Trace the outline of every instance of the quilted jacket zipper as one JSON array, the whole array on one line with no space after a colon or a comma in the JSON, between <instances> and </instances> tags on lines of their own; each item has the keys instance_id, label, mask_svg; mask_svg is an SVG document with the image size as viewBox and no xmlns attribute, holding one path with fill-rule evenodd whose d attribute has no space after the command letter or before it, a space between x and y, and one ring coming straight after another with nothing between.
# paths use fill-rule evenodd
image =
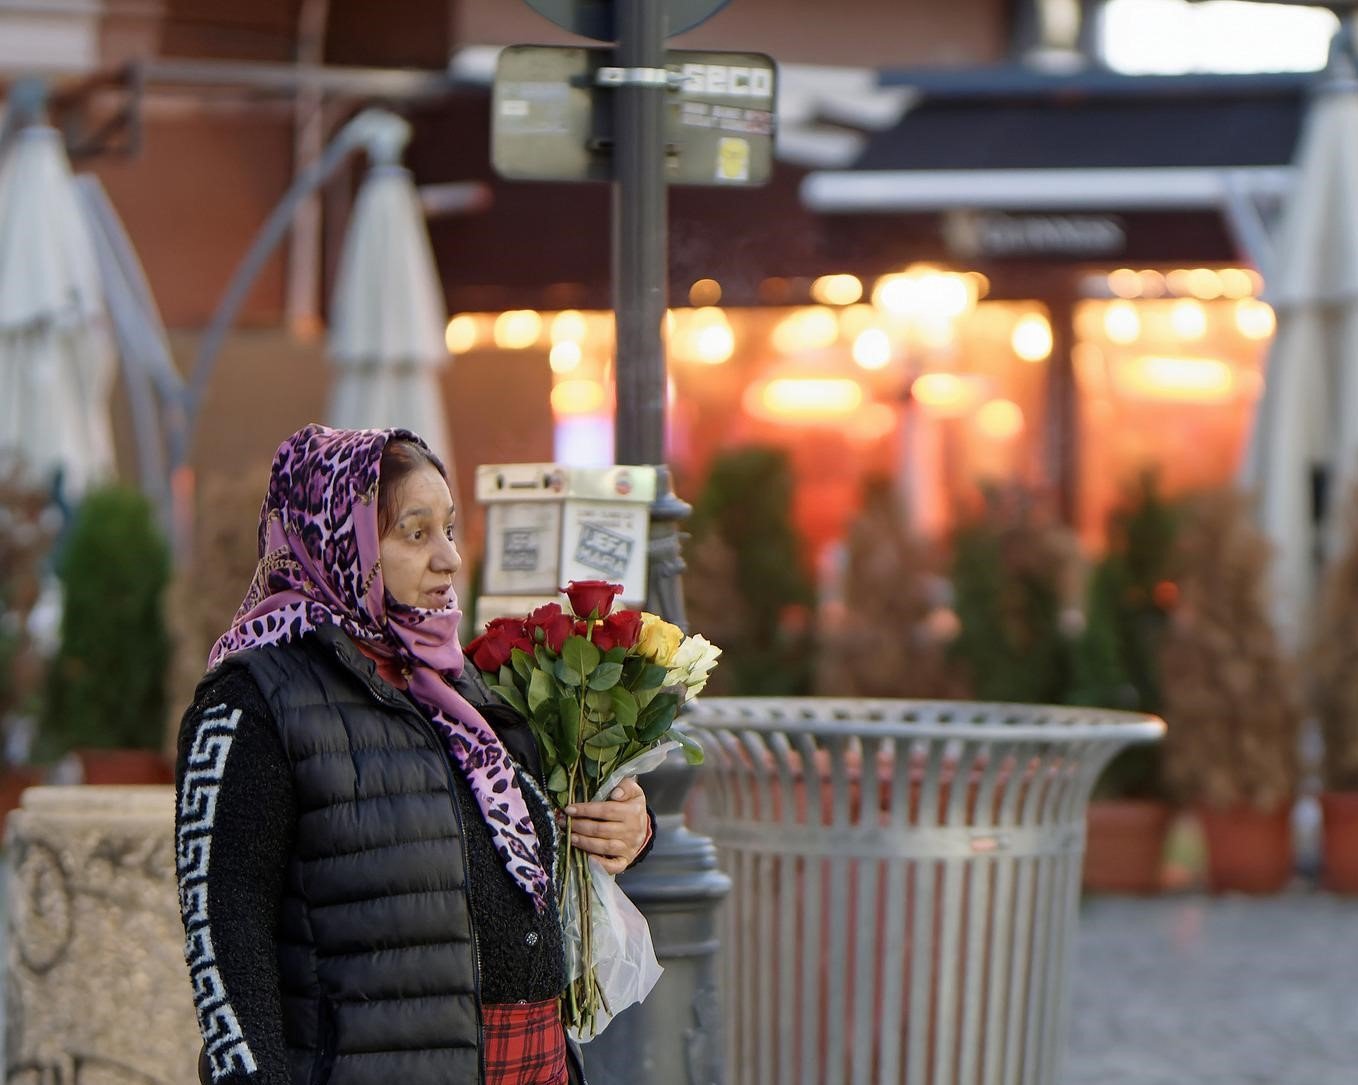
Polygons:
<instances>
[{"instance_id":1,"label":"quilted jacket zipper","mask_svg":"<svg viewBox=\"0 0 1358 1085\"><path fill-rule=\"evenodd\" d=\"M335 644L335 654L346 668L357 675L371 693L381 702L416 720L424 734L433 741L435 749L439 752L447 774L450 801L457 826L464 865L464 880L472 877L465 832L457 797L456 782L449 756L432 723L407 700L398 694L389 694L375 682L368 679L347 660L341 647ZM479 1078L484 1083L486 1075L483 1012L481 997L481 955L478 936L468 900L468 922L474 949L474 967L473 984L477 1018L477 1041Z\"/></svg>"}]
</instances>

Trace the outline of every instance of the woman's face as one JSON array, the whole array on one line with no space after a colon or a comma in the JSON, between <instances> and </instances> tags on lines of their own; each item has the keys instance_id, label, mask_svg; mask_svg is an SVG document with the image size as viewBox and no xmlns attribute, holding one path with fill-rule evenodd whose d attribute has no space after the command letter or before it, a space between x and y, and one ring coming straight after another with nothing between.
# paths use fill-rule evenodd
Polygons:
<instances>
[{"instance_id":1,"label":"woman's face","mask_svg":"<svg viewBox=\"0 0 1358 1085\"><path fill-rule=\"evenodd\" d=\"M452 597L453 578L461 565L461 558L453 541L455 512L448 487L444 479L432 465L423 463L409 473L400 485L398 512L390 530L380 539L379 547L384 583L391 596L402 604L429 609L439 609L448 605Z\"/></svg>"}]
</instances>

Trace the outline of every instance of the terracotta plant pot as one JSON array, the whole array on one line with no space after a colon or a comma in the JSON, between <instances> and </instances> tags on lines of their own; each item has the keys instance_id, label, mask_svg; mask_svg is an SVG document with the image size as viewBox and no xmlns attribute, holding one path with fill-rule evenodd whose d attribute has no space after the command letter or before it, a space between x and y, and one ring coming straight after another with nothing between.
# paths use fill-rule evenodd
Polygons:
<instances>
[{"instance_id":1,"label":"terracotta plant pot","mask_svg":"<svg viewBox=\"0 0 1358 1085\"><path fill-rule=\"evenodd\" d=\"M1223 809L1200 808L1197 812L1207 845L1208 888L1213 892L1235 892L1267 894L1279 892L1287 886L1294 874L1291 822L1291 803L1269 812L1246 807Z\"/></svg>"},{"instance_id":2,"label":"terracotta plant pot","mask_svg":"<svg viewBox=\"0 0 1358 1085\"><path fill-rule=\"evenodd\" d=\"M160 785L174 783L173 767L160 751L145 749L85 749L75 751L81 765L83 783L93 785Z\"/></svg>"},{"instance_id":3,"label":"terracotta plant pot","mask_svg":"<svg viewBox=\"0 0 1358 1085\"><path fill-rule=\"evenodd\" d=\"M1092 801L1088 807L1086 843L1082 882L1085 891L1095 893L1148 895L1160 892L1164 887L1163 879L1165 847L1173 815L1171 807L1166 803L1153 800L1108 799Z\"/></svg>"},{"instance_id":4,"label":"terracotta plant pot","mask_svg":"<svg viewBox=\"0 0 1358 1085\"><path fill-rule=\"evenodd\" d=\"M1324 792L1320 797L1323 819L1323 836L1322 853L1324 886L1332 892L1347 894L1358 894L1358 792Z\"/></svg>"},{"instance_id":5,"label":"terracotta plant pot","mask_svg":"<svg viewBox=\"0 0 1358 1085\"><path fill-rule=\"evenodd\" d=\"M22 793L25 789L42 783L42 774L37 770L26 766L10 768L0 775L0 840L3 839L4 824L8 814L19 807Z\"/></svg>"}]
</instances>

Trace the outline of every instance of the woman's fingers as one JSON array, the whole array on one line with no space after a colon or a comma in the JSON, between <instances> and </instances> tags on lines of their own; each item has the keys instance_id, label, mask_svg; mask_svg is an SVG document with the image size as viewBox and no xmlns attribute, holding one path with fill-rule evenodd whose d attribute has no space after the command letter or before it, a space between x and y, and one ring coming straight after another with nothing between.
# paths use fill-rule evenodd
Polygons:
<instances>
[{"instance_id":1,"label":"woman's fingers","mask_svg":"<svg viewBox=\"0 0 1358 1085\"><path fill-rule=\"evenodd\" d=\"M634 778L628 778L614 788L607 801L574 804L565 808L573 846L598 857L605 869L615 874L626 868L645 844L649 828L644 792Z\"/></svg>"}]
</instances>

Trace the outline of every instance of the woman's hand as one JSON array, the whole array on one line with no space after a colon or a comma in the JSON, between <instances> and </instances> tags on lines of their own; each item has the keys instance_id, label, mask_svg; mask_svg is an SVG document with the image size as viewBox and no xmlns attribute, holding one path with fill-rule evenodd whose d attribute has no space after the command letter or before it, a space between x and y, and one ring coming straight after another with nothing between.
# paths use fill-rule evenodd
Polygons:
<instances>
[{"instance_id":1,"label":"woman's hand","mask_svg":"<svg viewBox=\"0 0 1358 1085\"><path fill-rule=\"evenodd\" d=\"M628 777L614 788L607 801L574 804L565 808L571 835L571 845L596 857L606 871L615 875L626 869L637 856L647 842L650 826L644 792L635 779Z\"/></svg>"}]
</instances>

